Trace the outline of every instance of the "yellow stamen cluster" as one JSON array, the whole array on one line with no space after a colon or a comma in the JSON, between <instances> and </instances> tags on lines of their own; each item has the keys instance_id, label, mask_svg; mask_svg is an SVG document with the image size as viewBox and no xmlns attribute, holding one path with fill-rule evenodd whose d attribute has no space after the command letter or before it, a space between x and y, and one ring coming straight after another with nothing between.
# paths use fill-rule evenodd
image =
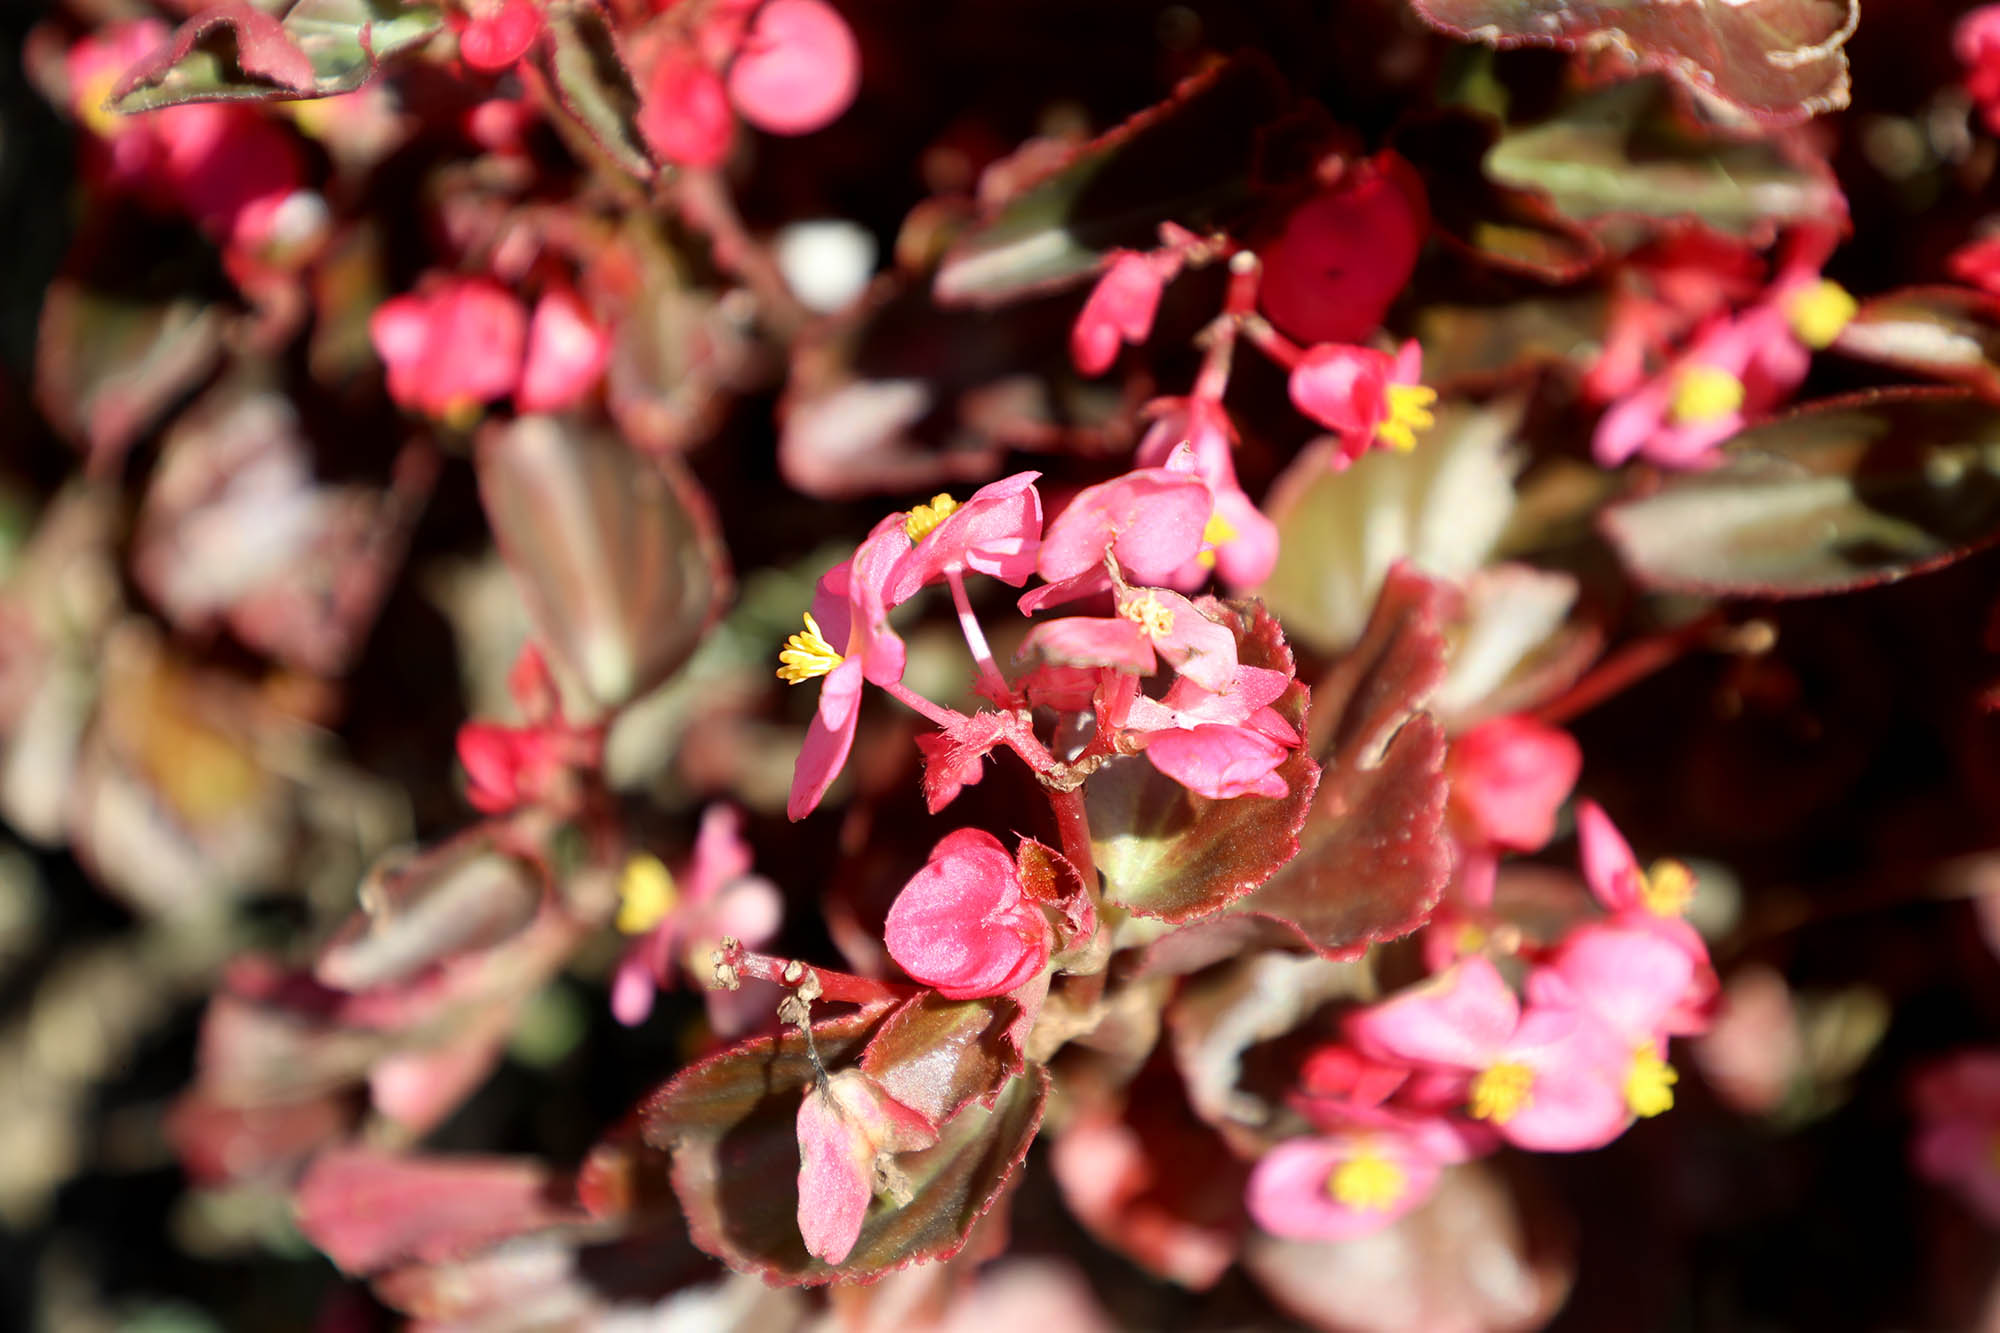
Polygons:
<instances>
[{"instance_id":1,"label":"yellow stamen cluster","mask_svg":"<svg viewBox=\"0 0 2000 1333\"><path fill-rule=\"evenodd\" d=\"M1488 1120L1497 1125L1506 1123L1530 1102L1534 1076L1532 1069L1522 1063L1502 1062L1487 1068L1475 1079L1470 1092L1468 1112L1475 1118Z\"/></svg>"},{"instance_id":2,"label":"yellow stamen cluster","mask_svg":"<svg viewBox=\"0 0 2000 1333\"><path fill-rule=\"evenodd\" d=\"M623 934L643 934L653 929L672 912L678 900L678 890L672 875L658 858L640 851L629 858L621 874L619 884L620 904L616 918L616 928Z\"/></svg>"},{"instance_id":3,"label":"yellow stamen cluster","mask_svg":"<svg viewBox=\"0 0 2000 1333\"><path fill-rule=\"evenodd\" d=\"M1437 399L1436 389L1420 384L1389 384L1384 391L1386 414L1376 430L1377 437L1401 452L1414 450L1417 431L1427 429L1435 424L1435 416L1430 409Z\"/></svg>"},{"instance_id":4,"label":"yellow stamen cluster","mask_svg":"<svg viewBox=\"0 0 2000 1333\"><path fill-rule=\"evenodd\" d=\"M805 629L790 636L779 655L780 665L776 675L787 683L795 684L827 674L845 660L823 637L815 619L809 612L803 618Z\"/></svg>"},{"instance_id":5,"label":"yellow stamen cluster","mask_svg":"<svg viewBox=\"0 0 2000 1333\"><path fill-rule=\"evenodd\" d=\"M1680 373L1676 381L1668 414L1676 425L1691 425L1711 422L1740 410L1745 398L1745 387L1740 379L1719 367L1698 364L1689 366Z\"/></svg>"},{"instance_id":6,"label":"yellow stamen cluster","mask_svg":"<svg viewBox=\"0 0 2000 1333\"><path fill-rule=\"evenodd\" d=\"M1793 295L1786 304L1785 313L1792 329L1800 342L1813 349L1823 349L1834 342L1856 314L1858 307L1856 300L1840 285L1829 280L1821 280Z\"/></svg>"},{"instance_id":7,"label":"yellow stamen cluster","mask_svg":"<svg viewBox=\"0 0 2000 1333\"><path fill-rule=\"evenodd\" d=\"M1649 1044L1638 1048L1623 1087L1628 1106L1638 1117L1653 1117L1672 1108L1674 1101L1672 1088L1678 1079L1677 1071Z\"/></svg>"},{"instance_id":8,"label":"yellow stamen cluster","mask_svg":"<svg viewBox=\"0 0 2000 1333\"><path fill-rule=\"evenodd\" d=\"M1639 898L1647 910L1660 917L1676 917L1682 915L1694 896L1696 884L1693 874L1685 864L1673 859L1663 859L1655 862L1641 877Z\"/></svg>"},{"instance_id":9,"label":"yellow stamen cluster","mask_svg":"<svg viewBox=\"0 0 2000 1333\"><path fill-rule=\"evenodd\" d=\"M1148 591L1142 595L1122 601L1118 608L1118 614L1137 624L1149 639L1158 639L1172 632L1175 619L1172 609L1162 604L1153 592Z\"/></svg>"},{"instance_id":10,"label":"yellow stamen cluster","mask_svg":"<svg viewBox=\"0 0 2000 1333\"><path fill-rule=\"evenodd\" d=\"M1234 541L1240 534L1218 510L1211 515L1206 524L1202 536L1204 547L1199 553L1198 561L1204 568L1213 569L1217 563L1215 549Z\"/></svg>"},{"instance_id":11,"label":"yellow stamen cluster","mask_svg":"<svg viewBox=\"0 0 2000 1333\"><path fill-rule=\"evenodd\" d=\"M1389 1208L1406 1195L1408 1187L1407 1175L1399 1166L1365 1146L1332 1173L1327 1182L1328 1193L1339 1203L1358 1211L1381 1211Z\"/></svg>"},{"instance_id":12,"label":"yellow stamen cluster","mask_svg":"<svg viewBox=\"0 0 2000 1333\"><path fill-rule=\"evenodd\" d=\"M905 531L913 545L919 543L949 517L958 508L958 504L949 493L937 493L928 504L919 504L910 510L905 519Z\"/></svg>"}]
</instances>

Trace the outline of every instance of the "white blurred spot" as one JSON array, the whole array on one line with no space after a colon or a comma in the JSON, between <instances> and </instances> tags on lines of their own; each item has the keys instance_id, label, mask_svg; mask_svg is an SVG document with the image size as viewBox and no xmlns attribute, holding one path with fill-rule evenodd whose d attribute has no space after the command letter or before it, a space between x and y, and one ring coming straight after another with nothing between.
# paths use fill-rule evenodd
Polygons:
<instances>
[{"instance_id":1,"label":"white blurred spot","mask_svg":"<svg viewBox=\"0 0 2000 1333\"><path fill-rule=\"evenodd\" d=\"M847 306L861 294L873 273L877 258L877 245L873 235L855 223L836 218L796 223L779 232L775 249L776 261L788 285L803 304L817 313L831 313Z\"/></svg>"}]
</instances>

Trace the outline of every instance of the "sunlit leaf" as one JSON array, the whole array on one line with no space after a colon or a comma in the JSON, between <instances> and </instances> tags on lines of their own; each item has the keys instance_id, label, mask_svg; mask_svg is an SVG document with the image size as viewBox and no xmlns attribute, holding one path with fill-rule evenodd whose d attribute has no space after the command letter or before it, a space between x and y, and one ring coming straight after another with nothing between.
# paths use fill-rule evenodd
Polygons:
<instances>
[{"instance_id":1,"label":"sunlit leaf","mask_svg":"<svg viewBox=\"0 0 2000 1333\"><path fill-rule=\"evenodd\" d=\"M1743 596L1797 596L1827 593L1885 582L1943 565L2000 538L2000 407L1963 392L1912 389L1879 391L1812 406L1743 431L1722 447L1719 467L1665 478L1651 493L1613 506L1603 516L1603 528L1635 576L1650 586Z\"/></svg>"},{"instance_id":2,"label":"sunlit leaf","mask_svg":"<svg viewBox=\"0 0 2000 1333\"><path fill-rule=\"evenodd\" d=\"M1974 289L1954 287L1918 287L1889 292L1863 302L1832 346L1842 354L1909 372L1966 385L1990 399L2000 399L2000 300Z\"/></svg>"},{"instance_id":3,"label":"sunlit leaf","mask_svg":"<svg viewBox=\"0 0 2000 1333\"><path fill-rule=\"evenodd\" d=\"M871 1040L861 1060L861 1069L895 1100L925 1116L934 1125L943 1123L972 1101L989 1101L1009 1078L1023 1070L1022 1054L1010 1041L1009 1029L1019 1016L1021 1006L1005 996L953 1002L930 990L900 1005Z\"/></svg>"},{"instance_id":4,"label":"sunlit leaf","mask_svg":"<svg viewBox=\"0 0 2000 1333\"><path fill-rule=\"evenodd\" d=\"M548 39L538 48L537 57L561 104L614 164L642 180L651 178L656 168L636 127L640 97L606 16L594 3L553 4L545 11Z\"/></svg>"}]
</instances>

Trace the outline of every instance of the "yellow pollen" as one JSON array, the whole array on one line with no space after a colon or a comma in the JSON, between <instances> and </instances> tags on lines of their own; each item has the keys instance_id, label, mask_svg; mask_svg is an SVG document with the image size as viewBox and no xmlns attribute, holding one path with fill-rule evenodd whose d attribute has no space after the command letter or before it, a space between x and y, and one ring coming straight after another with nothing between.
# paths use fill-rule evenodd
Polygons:
<instances>
[{"instance_id":1,"label":"yellow pollen","mask_svg":"<svg viewBox=\"0 0 2000 1333\"><path fill-rule=\"evenodd\" d=\"M1655 862L1641 877L1640 898L1647 910L1660 917L1676 917L1682 915L1694 896L1696 884L1693 874L1685 864L1673 859L1662 859Z\"/></svg>"},{"instance_id":2,"label":"yellow pollen","mask_svg":"<svg viewBox=\"0 0 2000 1333\"><path fill-rule=\"evenodd\" d=\"M1415 448L1417 431L1427 429L1435 424L1435 416L1429 409L1437 399L1436 389L1420 384L1389 384L1384 393L1386 416L1376 429L1376 436L1399 451L1408 452Z\"/></svg>"},{"instance_id":3,"label":"yellow pollen","mask_svg":"<svg viewBox=\"0 0 2000 1333\"><path fill-rule=\"evenodd\" d=\"M76 101L77 113L87 128L98 137L108 139L118 135L124 117L108 108L106 104L119 78L119 69L106 69L85 83L78 93Z\"/></svg>"},{"instance_id":4,"label":"yellow pollen","mask_svg":"<svg viewBox=\"0 0 2000 1333\"><path fill-rule=\"evenodd\" d=\"M1213 569L1217 563L1215 549L1234 541L1240 534L1219 511L1212 514L1205 526L1202 536L1204 546L1198 555L1198 561L1204 568Z\"/></svg>"},{"instance_id":5,"label":"yellow pollen","mask_svg":"<svg viewBox=\"0 0 2000 1333\"><path fill-rule=\"evenodd\" d=\"M1688 366L1678 375L1668 413L1675 425L1690 425L1711 422L1740 410L1745 399L1745 387L1737 377L1718 367L1697 364Z\"/></svg>"},{"instance_id":6,"label":"yellow pollen","mask_svg":"<svg viewBox=\"0 0 2000 1333\"><path fill-rule=\"evenodd\" d=\"M1800 342L1813 349L1821 349L1832 345L1859 309L1856 300L1837 283L1823 279L1793 295L1787 303L1785 312L1791 327Z\"/></svg>"},{"instance_id":7,"label":"yellow pollen","mask_svg":"<svg viewBox=\"0 0 2000 1333\"><path fill-rule=\"evenodd\" d=\"M1338 1167L1327 1180L1327 1191L1338 1203L1359 1211L1382 1211L1392 1206L1406 1194L1408 1186L1406 1174L1399 1166L1368 1148L1362 1148L1350 1159Z\"/></svg>"},{"instance_id":8,"label":"yellow pollen","mask_svg":"<svg viewBox=\"0 0 2000 1333\"><path fill-rule=\"evenodd\" d=\"M1625 1099L1633 1113L1640 1117L1653 1117L1672 1108L1674 1100L1672 1088L1678 1079L1677 1071L1648 1044L1637 1048L1624 1087Z\"/></svg>"},{"instance_id":9,"label":"yellow pollen","mask_svg":"<svg viewBox=\"0 0 2000 1333\"><path fill-rule=\"evenodd\" d=\"M1511 1062L1502 1062L1487 1068L1475 1079L1470 1092L1469 1111L1474 1118L1489 1120L1495 1124L1505 1124L1530 1102L1534 1073L1527 1065Z\"/></svg>"},{"instance_id":10,"label":"yellow pollen","mask_svg":"<svg viewBox=\"0 0 2000 1333\"><path fill-rule=\"evenodd\" d=\"M779 655L780 665L776 675L791 685L828 674L845 659L822 636L819 626L810 612L803 615L804 630L790 636Z\"/></svg>"},{"instance_id":11,"label":"yellow pollen","mask_svg":"<svg viewBox=\"0 0 2000 1333\"><path fill-rule=\"evenodd\" d=\"M616 928L622 933L630 935L643 934L653 929L672 912L678 900L677 887L669 871L657 857L640 851L629 858L622 872L619 883L620 905L616 918Z\"/></svg>"},{"instance_id":12,"label":"yellow pollen","mask_svg":"<svg viewBox=\"0 0 2000 1333\"><path fill-rule=\"evenodd\" d=\"M1455 943L1456 952L1462 955L1477 953L1485 948L1489 938L1487 930L1479 922L1466 922L1459 927Z\"/></svg>"},{"instance_id":13,"label":"yellow pollen","mask_svg":"<svg viewBox=\"0 0 2000 1333\"><path fill-rule=\"evenodd\" d=\"M458 397L445 404L440 420L454 431L463 432L468 431L478 423L483 411L483 404L473 397Z\"/></svg>"},{"instance_id":14,"label":"yellow pollen","mask_svg":"<svg viewBox=\"0 0 2000 1333\"><path fill-rule=\"evenodd\" d=\"M1142 595L1123 601L1118 608L1119 615L1138 624L1144 634L1151 639L1157 639L1171 633L1174 625L1174 612L1160 602L1153 592L1149 591Z\"/></svg>"},{"instance_id":15,"label":"yellow pollen","mask_svg":"<svg viewBox=\"0 0 2000 1333\"><path fill-rule=\"evenodd\" d=\"M959 505L949 493L937 493L928 504L919 504L911 509L905 519L905 531L912 544L919 543L955 511Z\"/></svg>"}]
</instances>

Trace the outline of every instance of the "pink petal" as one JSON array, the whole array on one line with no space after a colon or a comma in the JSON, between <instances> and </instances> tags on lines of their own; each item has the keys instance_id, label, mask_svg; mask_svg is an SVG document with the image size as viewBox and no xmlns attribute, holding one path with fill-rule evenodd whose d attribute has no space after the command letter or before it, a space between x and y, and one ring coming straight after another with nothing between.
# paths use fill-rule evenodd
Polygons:
<instances>
[{"instance_id":1,"label":"pink petal","mask_svg":"<svg viewBox=\"0 0 2000 1333\"><path fill-rule=\"evenodd\" d=\"M618 1022L627 1027L641 1025L650 1014L656 991L653 971L648 965L643 947L636 945L629 949L618 965L612 983L610 1001L611 1011Z\"/></svg>"},{"instance_id":2,"label":"pink petal","mask_svg":"<svg viewBox=\"0 0 2000 1333\"><path fill-rule=\"evenodd\" d=\"M1244 727L1208 724L1196 728L1155 733L1144 751L1156 769L1198 794L1216 800L1246 796L1283 797L1289 787L1274 771L1290 753L1290 749Z\"/></svg>"},{"instance_id":3,"label":"pink petal","mask_svg":"<svg viewBox=\"0 0 2000 1333\"><path fill-rule=\"evenodd\" d=\"M1257 1226L1275 1235L1322 1240L1345 1240L1379 1230L1424 1202L1435 1185L1440 1164L1416 1152L1400 1136L1378 1133L1289 1140L1275 1146L1260 1159L1247 1186L1246 1205ZM1344 1204L1333 1195L1330 1182L1340 1168L1365 1151L1379 1155L1403 1174L1404 1192L1384 1207L1363 1209Z\"/></svg>"},{"instance_id":4,"label":"pink petal","mask_svg":"<svg viewBox=\"0 0 2000 1333\"><path fill-rule=\"evenodd\" d=\"M1629 846L1603 809L1595 801L1583 800L1576 806L1581 865L1585 879L1592 893L1607 910L1615 912L1639 905L1642 872Z\"/></svg>"},{"instance_id":5,"label":"pink petal","mask_svg":"<svg viewBox=\"0 0 2000 1333\"><path fill-rule=\"evenodd\" d=\"M846 654L861 658L866 679L880 686L900 682L905 662L905 645L888 623L887 581L897 562L911 549L902 514L890 514L880 521L854 553L849 575L850 626Z\"/></svg>"},{"instance_id":6,"label":"pink petal","mask_svg":"<svg viewBox=\"0 0 2000 1333\"><path fill-rule=\"evenodd\" d=\"M853 740L858 721L858 705L862 686L861 663L857 658L847 658L824 678L818 710L809 726L796 765L787 805L788 817L796 822L814 810L843 766Z\"/></svg>"},{"instance_id":7,"label":"pink petal","mask_svg":"<svg viewBox=\"0 0 2000 1333\"><path fill-rule=\"evenodd\" d=\"M1537 851L1553 836L1557 814L1581 771L1581 749L1569 734L1521 714L1494 718L1471 729L1454 740L1447 765L1454 814L1474 840L1512 850Z\"/></svg>"},{"instance_id":8,"label":"pink petal","mask_svg":"<svg viewBox=\"0 0 2000 1333\"><path fill-rule=\"evenodd\" d=\"M1015 863L993 835L977 829L960 829L938 842L927 865L905 885L888 913L884 934L889 954L908 974L954 1000L1005 994L1040 973L1051 952L1051 931L1040 910L1024 897Z\"/></svg>"},{"instance_id":9,"label":"pink petal","mask_svg":"<svg viewBox=\"0 0 2000 1333\"><path fill-rule=\"evenodd\" d=\"M840 15L821 0L769 0L758 9L753 25L729 67L728 88L730 98L747 122L777 135L804 135L826 127L852 104L860 83L860 54L854 35Z\"/></svg>"},{"instance_id":10,"label":"pink petal","mask_svg":"<svg viewBox=\"0 0 2000 1333\"><path fill-rule=\"evenodd\" d=\"M1149 675L1158 667L1152 643L1136 623L1125 618L1068 617L1034 626L1024 638L1016 656L1035 655L1057 667L1111 668L1140 675Z\"/></svg>"},{"instance_id":11,"label":"pink petal","mask_svg":"<svg viewBox=\"0 0 2000 1333\"><path fill-rule=\"evenodd\" d=\"M1167 631L1152 640L1158 654L1199 687L1216 692L1227 690L1233 682L1238 663L1235 636L1228 628L1207 617L1190 599L1165 589L1145 589L1136 595L1152 598L1172 615L1172 624ZM1129 599L1121 595L1121 605Z\"/></svg>"},{"instance_id":12,"label":"pink petal","mask_svg":"<svg viewBox=\"0 0 2000 1333\"><path fill-rule=\"evenodd\" d=\"M873 1195L875 1148L861 1126L847 1117L831 1096L814 1085L807 1088L797 1117L800 1163L798 1175L798 1224L808 1252L834 1266L844 1261L856 1242Z\"/></svg>"},{"instance_id":13,"label":"pink petal","mask_svg":"<svg viewBox=\"0 0 2000 1333\"><path fill-rule=\"evenodd\" d=\"M1594 923L1576 927L1564 938L1546 971L1559 976L1581 1007L1620 1036L1629 1048L1658 1039L1665 1021L1687 994L1695 968L1685 951L1655 934ZM1529 994L1535 997L1535 981L1531 976Z\"/></svg>"},{"instance_id":14,"label":"pink petal","mask_svg":"<svg viewBox=\"0 0 2000 1333\"><path fill-rule=\"evenodd\" d=\"M636 126L648 145L661 157L685 167L715 167L727 157L735 122L721 78L687 47L675 42L662 47L642 83Z\"/></svg>"},{"instance_id":15,"label":"pink petal","mask_svg":"<svg viewBox=\"0 0 2000 1333\"><path fill-rule=\"evenodd\" d=\"M523 412L556 412L575 406L588 395L602 375L610 354L610 335L590 318L573 292L558 289L538 301L529 329L526 359L515 403Z\"/></svg>"},{"instance_id":16,"label":"pink petal","mask_svg":"<svg viewBox=\"0 0 2000 1333\"><path fill-rule=\"evenodd\" d=\"M1490 961L1477 955L1463 960L1452 970L1349 1017L1349 1031L1356 1044L1369 1053L1450 1068L1476 1070L1485 1068L1513 1035L1520 1016L1519 1001Z\"/></svg>"},{"instance_id":17,"label":"pink petal","mask_svg":"<svg viewBox=\"0 0 2000 1333\"><path fill-rule=\"evenodd\" d=\"M1075 322L1071 335L1071 357L1079 372L1087 376L1101 375L1111 367L1122 341L1140 345L1149 336L1168 272L1144 254L1121 250L1098 280Z\"/></svg>"},{"instance_id":18,"label":"pink petal","mask_svg":"<svg viewBox=\"0 0 2000 1333\"><path fill-rule=\"evenodd\" d=\"M692 851L686 879L686 893L690 900L703 901L732 881L748 874L753 865L751 849L742 837L742 813L732 805L717 801L705 807Z\"/></svg>"},{"instance_id":19,"label":"pink petal","mask_svg":"<svg viewBox=\"0 0 2000 1333\"><path fill-rule=\"evenodd\" d=\"M1167 577L1198 552L1213 505L1207 486L1198 478L1161 469L1140 469L1080 492L1049 526L1039 556L1038 571L1046 581L1057 582L1090 572L1101 565L1107 548L1114 554L1127 577L1138 583L1152 583Z\"/></svg>"},{"instance_id":20,"label":"pink petal","mask_svg":"<svg viewBox=\"0 0 2000 1333\"><path fill-rule=\"evenodd\" d=\"M1355 454L1368 447L1385 411L1385 390L1395 363L1387 354L1365 347L1325 343L1308 348L1291 372L1288 384L1290 397L1296 409L1341 436Z\"/></svg>"},{"instance_id":21,"label":"pink petal","mask_svg":"<svg viewBox=\"0 0 2000 1333\"><path fill-rule=\"evenodd\" d=\"M903 603L925 585L942 580L949 569L968 569L991 576L1018 587L1035 571L1042 525L1041 500L1033 484L1040 476L1039 472L1022 472L982 487L898 561L886 579L884 596L891 606Z\"/></svg>"},{"instance_id":22,"label":"pink petal","mask_svg":"<svg viewBox=\"0 0 2000 1333\"><path fill-rule=\"evenodd\" d=\"M496 72L512 66L524 55L540 34L542 27L541 13L533 0L502 0L489 13L475 13L459 36L459 51L466 64L481 71Z\"/></svg>"}]
</instances>

